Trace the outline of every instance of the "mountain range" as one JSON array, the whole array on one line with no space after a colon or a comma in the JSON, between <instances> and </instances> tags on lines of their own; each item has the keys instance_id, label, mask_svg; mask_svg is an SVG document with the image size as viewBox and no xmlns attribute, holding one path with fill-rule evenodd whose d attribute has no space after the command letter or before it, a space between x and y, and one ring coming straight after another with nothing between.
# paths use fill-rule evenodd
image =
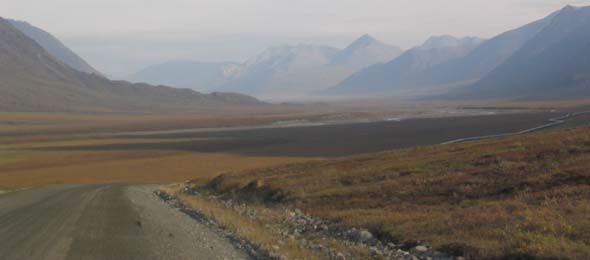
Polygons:
<instances>
[{"instance_id":1,"label":"mountain range","mask_svg":"<svg viewBox=\"0 0 590 260\"><path fill-rule=\"evenodd\" d=\"M504 33L485 41L478 40L467 44L459 44L458 51L444 47L437 50L428 42L419 47L409 50L396 59L386 64L372 66L358 72L324 93L350 96L410 93L430 94L439 97L455 99L486 99L495 98L528 99L540 98L545 99L583 97L590 94L590 63L587 57L590 49L590 7L578 7L568 6L542 19ZM462 42L457 39L445 38L444 42ZM440 39L432 39L440 44Z\"/></svg>"},{"instance_id":2,"label":"mountain range","mask_svg":"<svg viewBox=\"0 0 590 260\"><path fill-rule=\"evenodd\" d=\"M129 81L187 87L199 90L216 91L232 91L265 96L288 95L304 95L333 86L360 69L374 64L388 61L398 56L403 52L400 48L383 43L368 35L364 35L342 50L327 46L303 44L293 46L287 45L271 47L243 63L229 63L169 62L151 66L129 77Z\"/></svg>"},{"instance_id":3,"label":"mountain range","mask_svg":"<svg viewBox=\"0 0 590 260\"><path fill-rule=\"evenodd\" d=\"M263 106L267 104L249 96L227 92L236 92L268 97L302 96L319 94L349 97L418 94L432 98L457 99L546 99L590 97L590 20L590 7L568 6L544 18L486 40L473 37L458 38L446 35L431 37L421 45L405 51L377 40L366 34L343 49L311 44L273 46L243 63L227 62L214 63L185 61L176 61L152 66L132 76L133 81L153 83L160 86L107 79L52 35L25 22L0 19L0 111L110 111L195 110ZM211 94L203 94L187 88L215 91ZM185 87L179 89L163 85Z\"/></svg>"},{"instance_id":4,"label":"mountain range","mask_svg":"<svg viewBox=\"0 0 590 260\"><path fill-rule=\"evenodd\" d=\"M486 40L473 37L458 38L447 35L431 37L422 44L401 53L400 49L382 43L366 34L342 50L324 46L311 45L283 46L270 48L243 64L233 64L230 73L216 73L217 77L210 89L233 91L261 96L314 95L348 97L367 97L389 95L418 95L432 98L459 99L505 98L518 99L583 97L590 94L590 68L588 56L590 41L590 23L590 7L578 7L568 6L541 19ZM216 71L228 71L223 68ZM164 75L174 73L158 73Z\"/></svg>"},{"instance_id":5,"label":"mountain range","mask_svg":"<svg viewBox=\"0 0 590 260\"><path fill-rule=\"evenodd\" d=\"M112 81L99 75L83 72L71 67L64 61L53 55L38 42L28 36L10 22L0 17L0 111L123 111L190 110L215 109L246 106L261 106L266 104L251 97L238 94L224 93L203 94L187 89L177 89L169 87L157 87L144 84L133 84L122 81ZM72 52L61 50L61 54ZM44 35L37 30L36 34Z\"/></svg>"},{"instance_id":6,"label":"mountain range","mask_svg":"<svg viewBox=\"0 0 590 260\"><path fill-rule=\"evenodd\" d=\"M397 58L385 64L378 64L371 66L356 73L325 93L334 94L349 94L351 93L364 95L368 93L389 92L393 92L396 90L404 91L411 87L414 89L420 86L424 80L423 76L430 69L444 63L454 59L463 57L471 52L485 41L474 37L458 38L446 35L431 37L423 44L407 51Z\"/></svg>"}]
</instances>

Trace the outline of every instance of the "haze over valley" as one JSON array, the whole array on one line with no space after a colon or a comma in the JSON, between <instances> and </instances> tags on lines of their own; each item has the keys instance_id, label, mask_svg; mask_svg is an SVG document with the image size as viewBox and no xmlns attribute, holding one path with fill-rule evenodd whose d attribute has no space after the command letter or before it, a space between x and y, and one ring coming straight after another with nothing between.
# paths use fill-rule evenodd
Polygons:
<instances>
[{"instance_id":1,"label":"haze over valley","mask_svg":"<svg viewBox=\"0 0 590 260\"><path fill-rule=\"evenodd\" d=\"M521 56L524 52L542 49L566 60L582 56L568 58L566 53L580 53L585 51L585 46L560 46L559 37L564 41L571 42L567 37L585 37L583 31L574 31L567 35L557 35L553 32L586 27L587 9L569 6L542 19L500 34L488 40L474 37L457 38L449 35L433 36L420 45L404 51L397 47L383 43L369 35L364 35L342 50L320 45L274 46L243 63L232 62L211 64L181 61L153 65L129 77L130 81L169 85L205 91L233 91L263 97L279 97L284 99L290 96L299 97L372 97L386 95L420 96L438 94L448 98L459 98L476 97L480 99L512 97L527 98L552 98L551 96L537 97L534 89L526 90L526 85L536 81L544 81L553 79L533 79L538 75L549 75L529 66L508 69L513 73L528 74L530 83L510 81L500 83L500 76L496 74L505 67L511 67L517 62L521 63L530 61L533 56ZM574 68L564 68L560 71L569 75L554 75L555 79L565 77L569 82L554 82L568 89L582 80ZM494 86L501 85L506 87L505 91L494 90L495 94L483 89L482 85ZM546 59L534 64L550 66L559 61ZM544 36L555 40L542 47L534 47L544 40ZM582 89L574 90L583 95L588 94ZM553 93L564 97L575 94ZM570 64L581 64L573 60Z\"/></svg>"},{"instance_id":2,"label":"haze over valley","mask_svg":"<svg viewBox=\"0 0 590 260\"><path fill-rule=\"evenodd\" d=\"M350 0L296 1L261 0L97 1L55 0L46 2L21 0L4 3L0 19L0 260L119 260L236 259L271 260L588 260L590 252L590 0L458 0L454 1Z\"/></svg>"}]
</instances>

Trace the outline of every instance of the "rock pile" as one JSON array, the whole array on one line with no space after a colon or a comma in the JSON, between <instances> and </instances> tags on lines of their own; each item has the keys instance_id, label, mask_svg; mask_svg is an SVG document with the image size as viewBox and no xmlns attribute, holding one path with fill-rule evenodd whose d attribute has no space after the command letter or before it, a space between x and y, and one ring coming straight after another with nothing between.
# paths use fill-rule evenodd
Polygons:
<instances>
[{"instance_id":1,"label":"rock pile","mask_svg":"<svg viewBox=\"0 0 590 260\"><path fill-rule=\"evenodd\" d=\"M266 227L281 235L286 240L296 240L301 248L312 250L317 252L329 259L343 260L348 259L356 259L349 253L326 246L326 241L337 241L347 247L369 252L373 258L381 259L430 260L464 260L463 257L454 257L439 251L419 241L413 241L397 244L390 241L382 241L369 231L364 229L346 227L338 223L308 215L299 209L282 208L282 223L268 223ZM268 250L239 238L231 232L220 230L227 237L239 248L243 249L255 259L286 259L282 256L274 255ZM226 208L231 209L241 215L253 220L262 220L264 213L243 203L230 199L224 199L214 196L206 196L211 200L215 200ZM156 194L173 206L179 209L195 219L210 226L219 228L216 222L197 210L187 208L175 199L162 192ZM194 189L186 187L182 192L195 196L204 196ZM278 241L273 247L280 248L282 241Z\"/></svg>"},{"instance_id":2,"label":"rock pile","mask_svg":"<svg viewBox=\"0 0 590 260\"><path fill-rule=\"evenodd\" d=\"M162 191L155 191L155 194L168 204L170 207L175 208L186 214L197 221L208 226L217 233L225 237L237 248L247 253L252 259L275 260L287 260L282 256L276 255L262 247L239 237L235 233L230 230L224 229L213 219L196 209L188 208L176 198ZM186 193L188 190L184 189Z\"/></svg>"},{"instance_id":3,"label":"rock pile","mask_svg":"<svg viewBox=\"0 0 590 260\"><path fill-rule=\"evenodd\" d=\"M457 258L445 254L423 244L414 242L410 245L404 243L397 245L391 242L380 241L372 233L365 229L347 228L339 224L304 214L301 210L297 209L293 210L288 209L284 209L286 226L289 227L288 231L282 233L287 236L304 237L315 237L320 239L318 240L337 239L343 242L347 246L367 249L374 257L382 259L434 260L454 260ZM302 244L307 248L315 249L321 251L331 259L351 259L344 253L335 251L313 243L302 238Z\"/></svg>"}]
</instances>

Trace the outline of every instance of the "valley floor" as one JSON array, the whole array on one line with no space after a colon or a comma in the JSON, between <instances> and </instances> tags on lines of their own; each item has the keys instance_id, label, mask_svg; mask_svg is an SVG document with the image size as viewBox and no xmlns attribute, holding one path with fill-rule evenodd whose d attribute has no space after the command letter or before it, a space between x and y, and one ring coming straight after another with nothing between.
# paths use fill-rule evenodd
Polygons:
<instances>
[{"instance_id":1,"label":"valley floor","mask_svg":"<svg viewBox=\"0 0 590 260\"><path fill-rule=\"evenodd\" d=\"M205 182L221 173L298 162L381 151L414 146L435 144L459 138L516 131L544 124L548 118L555 117L559 112L527 112L523 113L503 113L499 114L407 119L403 121L387 121L367 123L351 123L311 126L248 128L203 130L191 128L197 125L212 126L239 124L245 119L218 119L182 120L182 116L172 121L131 121L131 125L120 124L127 121L126 117L97 120L93 122L53 118L32 118L28 116L19 119L14 116L0 128L0 191L41 186L49 184L70 184L116 182L168 182L199 178ZM262 120L268 124L287 119L274 116ZM174 131L183 122L191 127ZM148 131L135 130L148 126ZM33 125L28 129L24 124ZM20 130L21 126L29 130Z\"/></svg>"},{"instance_id":2,"label":"valley floor","mask_svg":"<svg viewBox=\"0 0 590 260\"><path fill-rule=\"evenodd\" d=\"M266 201L294 212L292 206L305 211L295 215L323 219L341 227L359 227L369 230L376 237L400 245L407 241L421 239L436 248L453 243L473 256L497 256L493 252L505 252L505 245L518 250L514 252L532 255L574 257L587 253L588 240L579 230L587 230L587 223L581 220L587 209L584 190L587 128L568 130L569 127L588 125L588 117L577 117L545 133L447 146L436 145L453 139L519 131L546 124L547 120L577 110L569 108L555 109L494 108L437 109L444 114L419 111L406 118L407 112L366 115L362 113L303 113L248 115L105 115L0 113L0 192L12 191L0 195L0 258L19 259L78 258L86 248L91 254L87 259L117 259L113 252L121 256L150 254L143 259L168 259L159 252L176 251L177 259L196 254L215 255L207 243L195 245L185 241L200 241L195 236L209 236L198 223L187 222L184 216L150 195L156 186L117 184L122 183L170 183L191 180L188 188L221 198L210 200L207 196L186 202L214 217L224 217L228 194L240 194L256 203L246 205L276 217ZM244 222L240 214L224 223L225 227L237 226L233 232L246 231L258 238L255 225L246 224L264 219L264 213ZM372 256L371 249L336 241L337 252L345 252L344 248L352 248L359 256ZM245 256L221 239L217 245L231 259ZM276 234L262 222L266 237L273 238ZM284 246L266 243L272 252ZM317 237L304 237L309 248ZM303 121L321 124L313 125L288 125ZM299 253L300 244L293 244L288 249ZM47 234L57 233L58 240L47 240ZM299 258L305 259L318 254L304 252ZM182 195L184 185L180 189L169 192ZM373 120L400 117L405 120ZM506 236L514 231L517 237ZM91 253L93 247L102 249Z\"/></svg>"}]
</instances>

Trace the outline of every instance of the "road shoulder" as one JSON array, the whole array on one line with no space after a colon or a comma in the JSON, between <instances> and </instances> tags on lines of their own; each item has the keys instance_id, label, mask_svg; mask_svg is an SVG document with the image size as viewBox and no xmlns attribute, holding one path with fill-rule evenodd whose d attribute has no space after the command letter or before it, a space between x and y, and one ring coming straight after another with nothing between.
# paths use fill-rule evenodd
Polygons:
<instances>
[{"instance_id":1,"label":"road shoulder","mask_svg":"<svg viewBox=\"0 0 590 260\"><path fill-rule=\"evenodd\" d=\"M124 192L126 197L130 200L139 217L138 223L147 235L148 234L153 237L149 239L151 249L158 254L157 259L248 259L246 254L236 249L227 239L216 233L208 227L194 220L180 211L171 207L153 193L158 187L154 185L128 186Z\"/></svg>"}]
</instances>

